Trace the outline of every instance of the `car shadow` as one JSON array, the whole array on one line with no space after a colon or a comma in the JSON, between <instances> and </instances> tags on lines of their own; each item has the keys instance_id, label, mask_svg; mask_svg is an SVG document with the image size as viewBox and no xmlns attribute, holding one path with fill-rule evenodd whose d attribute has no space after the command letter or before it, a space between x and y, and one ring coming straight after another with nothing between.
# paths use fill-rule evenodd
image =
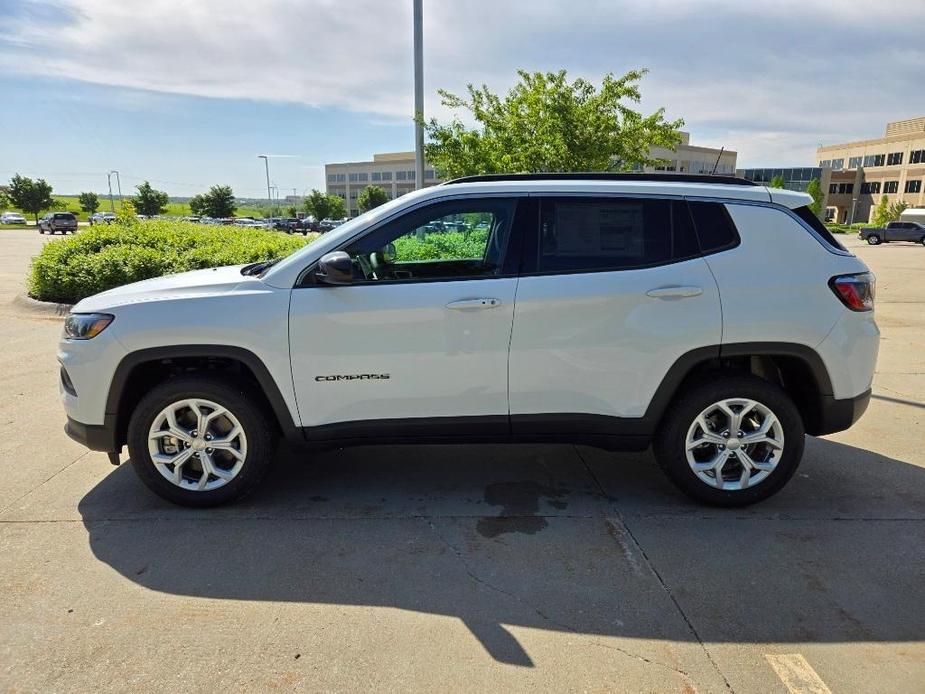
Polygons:
<instances>
[{"instance_id":1,"label":"car shadow","mask_svg":"<svg viewBox=\"0 0 925 694\"><path fill-rule=\"evenodd\" d=\"M746 509L713 509L690 503L665 481L648 454L621 456L574 446L403 446L356 448L315 455L282 450L266 486L239 504L210 510L182 509L163 502L144 489L128 465L121 465L85 495L78 506L95 556L127 579L157 592L205 598L387 607L459 618L497 661L530 667L533 663L506 625L584 634L681 641L788 642L915 641L925 638L925 551L920 534L925 513L925 469L829 440L808 439L805 461L789 486L772 500Z\"/></svg>"}]
</instances>

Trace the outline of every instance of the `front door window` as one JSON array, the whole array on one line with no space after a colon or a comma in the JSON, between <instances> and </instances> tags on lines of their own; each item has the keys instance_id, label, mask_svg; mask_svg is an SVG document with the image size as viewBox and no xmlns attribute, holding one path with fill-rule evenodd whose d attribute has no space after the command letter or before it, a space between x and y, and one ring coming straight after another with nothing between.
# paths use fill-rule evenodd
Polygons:
<instances>
[{"instance_id":1,"label":"front door window","mask_svg":"<svg viewBox=\"0 0 925 694\"><path fill-rule=\"evenodd\" d=\"M359 282L377 282L447 280L500 276L511 230L516 201L508 199L467 200L439 203L410 213L382 227L344 249L353 258L355 279Z\"/></svg>"}]
</instances>

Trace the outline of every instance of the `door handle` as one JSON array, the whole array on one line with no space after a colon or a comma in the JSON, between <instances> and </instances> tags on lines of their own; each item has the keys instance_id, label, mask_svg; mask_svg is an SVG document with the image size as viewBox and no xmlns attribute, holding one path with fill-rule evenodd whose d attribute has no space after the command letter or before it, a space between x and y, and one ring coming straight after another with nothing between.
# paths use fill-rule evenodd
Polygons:
<instances>
[{"instance_id":1,"label":"door handle","mask_svg":"<svg viewBox=\"0 0 925 694\"><path fill-rule=\"evenodd\" d=\"M703 289L695 286L672 286L653 289L646 292L647 296L655 298L683 298L699 296L703 293Z\"/></svg>"},{"instance_id":2,"label":"door handle","mask_svg":"<svg viewBox=\"0 0 925 694\"><path fill-rule=\"evenodd\" d=\"M494 298L476 298L454 301L446 304L446 308L454 310L473 310L494 308L501 305L501 300Z\"/></svg>"}]
</instances>

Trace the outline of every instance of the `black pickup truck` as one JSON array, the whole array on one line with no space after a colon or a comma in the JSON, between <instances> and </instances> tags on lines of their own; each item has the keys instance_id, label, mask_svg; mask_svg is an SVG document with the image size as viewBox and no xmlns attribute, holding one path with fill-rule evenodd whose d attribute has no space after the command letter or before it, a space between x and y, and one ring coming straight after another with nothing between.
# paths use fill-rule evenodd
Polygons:
<instances>
[{"instance_id":1,"label":"black pickup truck","mask_svg":"<svg viewBox=\"0 0 925 694\"><path fill-rule=\"evenodd\" d=\"M872 245L896 241L910 241L925 244L925 225L917 222L900 221L888 222L885 227L867 228L862 228L858 235L859 239L865 240Z\"/></svg>"}]
</instances>

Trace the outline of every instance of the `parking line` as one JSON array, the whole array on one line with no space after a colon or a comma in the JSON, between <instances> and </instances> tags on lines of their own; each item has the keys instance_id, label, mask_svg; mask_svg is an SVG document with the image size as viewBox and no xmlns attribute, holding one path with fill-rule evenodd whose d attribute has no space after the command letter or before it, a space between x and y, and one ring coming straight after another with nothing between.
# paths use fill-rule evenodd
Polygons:
<instances>
[{"instance_id":1,"label":"parking line","mask_svg":"<svg viewBox=\"0 0 925 694\"><path fill-rule=\"evenodd\" d=\"M791 694L831 694L830 690L804 657L800 654L785 654L781 655L765 654L766 658L775 672Z\"/></svg>"}]
</instances>

